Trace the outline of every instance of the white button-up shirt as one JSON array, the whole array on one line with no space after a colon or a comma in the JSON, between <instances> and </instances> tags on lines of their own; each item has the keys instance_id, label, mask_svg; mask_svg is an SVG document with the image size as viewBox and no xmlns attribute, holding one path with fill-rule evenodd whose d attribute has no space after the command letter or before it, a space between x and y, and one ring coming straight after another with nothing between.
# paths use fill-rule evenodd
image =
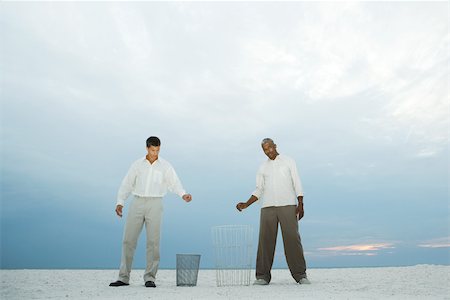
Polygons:
<instances>
[{"instance_id":1,"label":"white button-up shirt","mask_svg":"<svg viewBox=\"0 0 450 300\"><path fill-rule=\"evenodd\" d=\"M130 194L142 197L162 197L166 194L168 190L182 197L186 193L174 169L170 163L160 157L152 164L144 157L134 162L123 180L120 187L117 198L117 205L124 205L124 201L128 198Z\"/></svg>"},{"instance_id":2,"label":"white button-up shirt","mask_svg":"<svg viewBox=\"0 0 450 300\"><path fill-rule=\"evenodd\" d=\"M262 199L262 207L277 206L297 205L297 196L303 196L303 191L300 179L298 173L295 161L290 157L283 155L279 155L273 160L269 159L262 163L257 173L256 182L256 190L252 193L261 201Z\"/></svg>"}]
</instances>

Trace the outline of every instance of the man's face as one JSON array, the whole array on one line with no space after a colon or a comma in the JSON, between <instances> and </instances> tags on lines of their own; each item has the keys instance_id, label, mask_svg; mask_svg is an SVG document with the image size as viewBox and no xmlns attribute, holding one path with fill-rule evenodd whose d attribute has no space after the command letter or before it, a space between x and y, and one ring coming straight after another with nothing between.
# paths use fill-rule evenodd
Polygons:
<instances>
[{"instance_id":1,"label":"man's face","mask_svg":"<svg viewBox=\"0 0 450 300\"><path fill-rule=\"evenodd\" d=\"M276 157L277 153L276 149L276 145L274 143L270 142L263 144L262 147L264 152L268 157L269 159L274 160Z\"/></svg>"},{"instance_id":2,"label":"man's face","mask_svg":"<svg viewBox=\"0 0 450 300\"><path fill-rule=\"evenodd\" d=\"M152 160L154 160L158 159L159 152L160 150L160 146L151 146L147 148L148 154L148 158Z\"/></svg>"}]
</instances>

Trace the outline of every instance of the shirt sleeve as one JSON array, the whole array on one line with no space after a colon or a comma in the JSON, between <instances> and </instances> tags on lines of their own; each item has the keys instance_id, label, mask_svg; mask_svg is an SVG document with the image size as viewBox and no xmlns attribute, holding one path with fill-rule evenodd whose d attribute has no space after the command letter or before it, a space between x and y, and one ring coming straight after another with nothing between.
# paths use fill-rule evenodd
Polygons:
<instances>
[{"instance_id":1,"label":"shirt sleeve","mask_svg":"<svg viewBox=\"0 0 450 300\"><path fill-rule=\"evenodd\" d=\"M291 175L294 188L297 197L299 196L303 196L303 189L300 178L298 172L296 164L294 160L291 160L290 167Z\"/></svg>"},{"instance_id":2,"label":"shirt sleeve","mask_svg":"<svg viewBox=\"0 0 450 300\"><path fill-rule=\"evenodd\" d=\"M186 194L186 192L183 187L173 167L169 165L169 167L165 174L165 178L167 183L167 187L169 191L178 195L181 197Z\"/></svg>"},{"instance_id":3,"label":"shirt sleeve","mask_svg":"<svg viewBox=\"0 0 450 300\"><path fill-rule=\"evenodd\" d=\"M137 168L136 164L133 164L122 181L121 185L118 192L117 201L116 205L120 205L124 206L124 203L131 193L132 192L135 185L137 173Z\"/></svg>"},{"instance_id":4,"label":"shirt sleeve","mask_svg":"<svg viewBox=\"0 0 450 300\"><path fill-rule=\"evenodd\" d=\"M262 170L262 166L258 171L256 177L256 187L255 191L251 194L253 195L259 199L260 199L263 194L264 190L264 178Z\"/></svg>"}]
</instances>

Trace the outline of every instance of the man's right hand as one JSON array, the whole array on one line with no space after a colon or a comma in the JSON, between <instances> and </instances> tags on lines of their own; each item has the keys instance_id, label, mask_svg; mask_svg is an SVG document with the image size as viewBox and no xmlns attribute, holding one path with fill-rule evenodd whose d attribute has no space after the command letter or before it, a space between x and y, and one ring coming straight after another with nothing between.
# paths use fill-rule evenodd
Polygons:
<instances>
[{"instance_id":1,"label":"man's right hand","mask_svg":"<svg viewBox=\"0 0 450 300\"><path fill-rule=\"evenodd\" d=\"M115 210L116 214L120 217L122 217L122 210L123 206L121 205L117 205Z\"/></svg>"},{"instance_id":2,"label":"man's right hand","mask_svg":"<svg viewBox=\"0 0 450 300\"><path fill-rule=\"evenodd\" d=\"M242 202L238 203L236 206L237 210L241 211L249 206L247 205L249 204Z\"/></svg>"}]
</instances>

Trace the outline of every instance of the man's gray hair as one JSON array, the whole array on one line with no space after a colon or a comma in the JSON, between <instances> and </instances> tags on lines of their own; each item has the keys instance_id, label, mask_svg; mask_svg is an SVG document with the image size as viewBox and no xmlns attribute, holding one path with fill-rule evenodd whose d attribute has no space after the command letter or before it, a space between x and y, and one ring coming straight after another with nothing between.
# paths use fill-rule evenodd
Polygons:
<instances>
[{"instance_id":1,"label":"man's gray hair","mask_svg":"<svg viewBox=\"0 0 450 300\"><path fill-rule=\"evenodd\" d=\"M274 144L274 141L270 138L264 138L261 143L261 145L263 145L267 143L270 143Z\"/></svg>"}]
</instances>

